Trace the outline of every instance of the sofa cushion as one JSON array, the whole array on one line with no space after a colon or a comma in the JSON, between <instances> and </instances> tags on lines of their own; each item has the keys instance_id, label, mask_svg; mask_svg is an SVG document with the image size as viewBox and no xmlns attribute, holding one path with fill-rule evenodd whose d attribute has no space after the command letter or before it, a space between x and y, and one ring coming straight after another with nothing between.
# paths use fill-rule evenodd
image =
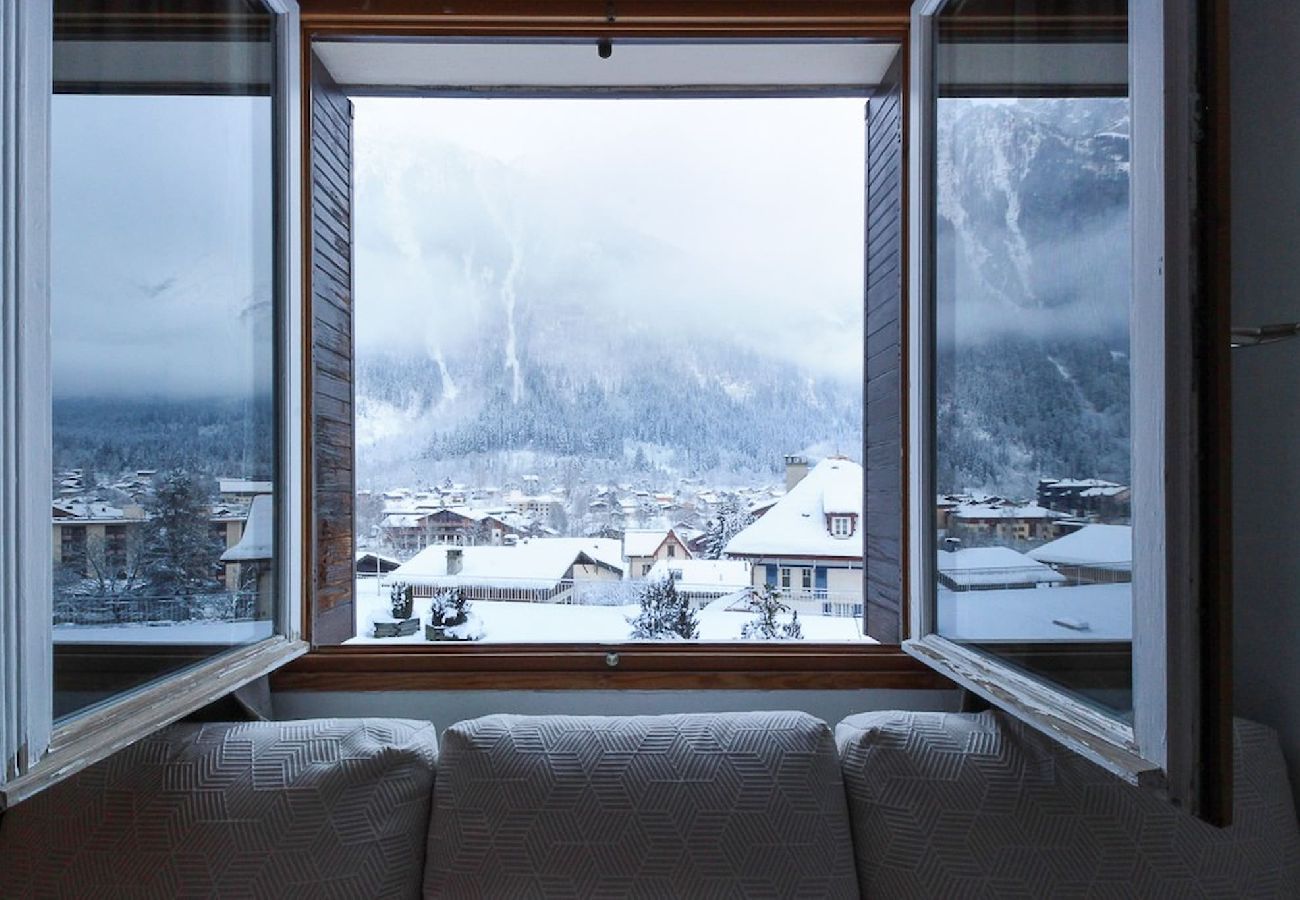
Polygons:
<instances>
[{"instance_id":1,"label":"sofa cushion","mask_svg":"<svg viewBox=\"0 0 1300 900\"><path fill-rule=\"evenodd\" d=\"M541 897L608 896L683 897L857 896L847 811L832 735L824 722L799 712L627 717L491 716L457 724L444 733L426 871L426 895L461 897Z\"/></svg>"},{"instance_id":2,"label":"sofa cushion","mask_svg":"<svg viewBox=\"0 0 1300 900\"><path fill-rule=\"evenodd\" d=\"M66 896L379 897L419 897L437 748L435 729L428 723L387 719L359 719L174 725L143 740L7 811L0 823L0 895L18 897Z\"/></svg>"},{"instance_id":3,"label":"sofa cushion","mask_svg":"<svg viewBox=\"0 0 1300 900\"><path fill-rule=\"evenodd\" d=\"M1153 794L1130 785L1002 713L958 714L892 712L862 714L845 719L836 729L852 817L857 867L862 895L897 897L1195 896L1300 897L1300 837L1276 735L1262 726L1238 721L1235 731L1234 824L1222 831L1184 814Z\"/></svg>"}]
</instances>

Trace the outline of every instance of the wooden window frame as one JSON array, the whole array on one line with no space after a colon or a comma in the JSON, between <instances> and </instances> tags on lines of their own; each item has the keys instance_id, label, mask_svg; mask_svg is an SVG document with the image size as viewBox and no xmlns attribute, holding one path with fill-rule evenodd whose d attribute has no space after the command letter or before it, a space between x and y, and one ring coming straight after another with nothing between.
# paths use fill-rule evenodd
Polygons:
<instances>
[{"instance_id":1,"label":"wooden window frame","mask_svg":"<svg viewBox=\"0 0 1300 900\"><path fill-rule=\"evenodd\" d=\"M697 642L688 645L635 642L615 643L548 643L475 645L319 646L273 675L276 690L568 689L624 688L629 689L952 689L952 683L902 651L899 645L866 644ZM866 39L898 43L905 57L910 17L909 0L831 0L735 2L731 0L627 0L612 6L590 2L511 2L507 0L470 0L450 12L402 0L301 0L301 22L304 65L313 39L370 36L421 38L579 38ZM303 570L307 594L301 629L310 641L311 573ZM304 172L310 137L310 97L303 96ZM310 247L304 243L303 297L310 298ZM310 498L306 498L303 541L311 538ZM906 241L906 203L900 228Z\"/></svg>"}]
</instances>

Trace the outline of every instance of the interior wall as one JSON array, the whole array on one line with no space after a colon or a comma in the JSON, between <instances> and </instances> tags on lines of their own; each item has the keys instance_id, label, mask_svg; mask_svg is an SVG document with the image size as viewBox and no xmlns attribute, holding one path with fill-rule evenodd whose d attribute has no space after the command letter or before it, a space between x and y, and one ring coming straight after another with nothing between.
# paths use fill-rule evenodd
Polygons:
<instances>
[{"instance_id":1,"label":"interior wall","mask_svg":"<svg viewBox=\"0 0 1300 900\"><path fill-rule=\"evenodd\" d=\"M356 692L280 692L273 695L275 718L385 716L432 721L440 731L458 721L495 713L593 715L625 715L758 710L802 710L833 725L852 713L885 709L956 711L961 699L958 691L859 690L797 691L686 691L450 691Z\"/></svg>"},{"instance_id":2,"label":"interior wall","mask_svg":"<svg viewBox=\"0 0 1300 900\"><path fill-rule=\"evenodd\" d=\"M1233 352L1234 484L1234 698L1236 714L1266 723L1280 732L1297 801L1300 805L1300 344L1300 340ZM1232 263L1233 323L1240 325L1300 321L1300 167L1300 56L1300 4L1255 0L1235 0L1231 4Z\"/></svg>"}]
</instances>

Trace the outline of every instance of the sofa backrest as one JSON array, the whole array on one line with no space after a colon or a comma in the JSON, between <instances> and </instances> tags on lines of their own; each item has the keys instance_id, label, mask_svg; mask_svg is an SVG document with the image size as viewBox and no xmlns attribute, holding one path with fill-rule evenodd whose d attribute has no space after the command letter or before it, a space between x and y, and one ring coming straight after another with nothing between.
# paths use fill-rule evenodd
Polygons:
<instances>
[{"instance_id":1,"label":"sofa backrest","mask_svg":"<svg viewBox=\"0 0 1300 900\"><path fill-rule=\"evenodd\" d=\"M836 727L852 819L860 890L864 896L891 897L1115 896L1120 897L1300 897L1300 837L1277 737L1266 727L1238 720L1235 730L1234 823L1219 830L1178 810L1150 792L1132 786L1000 712L969 714L881 712L851 716Z\"/></svg>"},{"instance_id":2,"label":"sofa backrest","mask_svg":"<svg viewBox=\"0 0 1300 900\"><path fill-rule=\"evenodd\" d=\"M419 897L437 747L435 730L429 723L390 719L324 720L174 725L144 739L7 811L0 821L0 897L85 896L175 897L180 896L261 897Z\"/></svg>"},{"instance_id":3,"label":"sofa backrest","mask_svg":"<svg viewBox=\"0 0 1300 900\"><path fill-rule=\"evenodd\" d=\"M845 796L832 736L826 723L799 712L760 712L631 717L491 716L453 725L443 736L426 868L427 896L855 897L857 893Z\"/></svg>"}]
</instances>

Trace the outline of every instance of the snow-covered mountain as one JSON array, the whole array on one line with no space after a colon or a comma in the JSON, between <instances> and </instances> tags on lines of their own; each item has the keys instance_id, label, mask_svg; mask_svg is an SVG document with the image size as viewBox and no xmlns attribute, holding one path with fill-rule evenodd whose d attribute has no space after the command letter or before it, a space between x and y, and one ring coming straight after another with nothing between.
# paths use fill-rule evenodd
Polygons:
<instances>
[{"instance_id":1,"label":"snow-covered mountain","mask_svg":"<svg viewBox=\"0 0 1300 900\"><path fill-rule=\"evenodd\" d=\"M978 490L1029 497L1039 476L1099 477L1126 483L1129 477L1129 360L1130 251L1128 221L1128 108L1124 99L1021 100L1014 104L964 100L942 100L939 111L938 322L939 489L947 491Z\"/></svg>"}]
</instances>

